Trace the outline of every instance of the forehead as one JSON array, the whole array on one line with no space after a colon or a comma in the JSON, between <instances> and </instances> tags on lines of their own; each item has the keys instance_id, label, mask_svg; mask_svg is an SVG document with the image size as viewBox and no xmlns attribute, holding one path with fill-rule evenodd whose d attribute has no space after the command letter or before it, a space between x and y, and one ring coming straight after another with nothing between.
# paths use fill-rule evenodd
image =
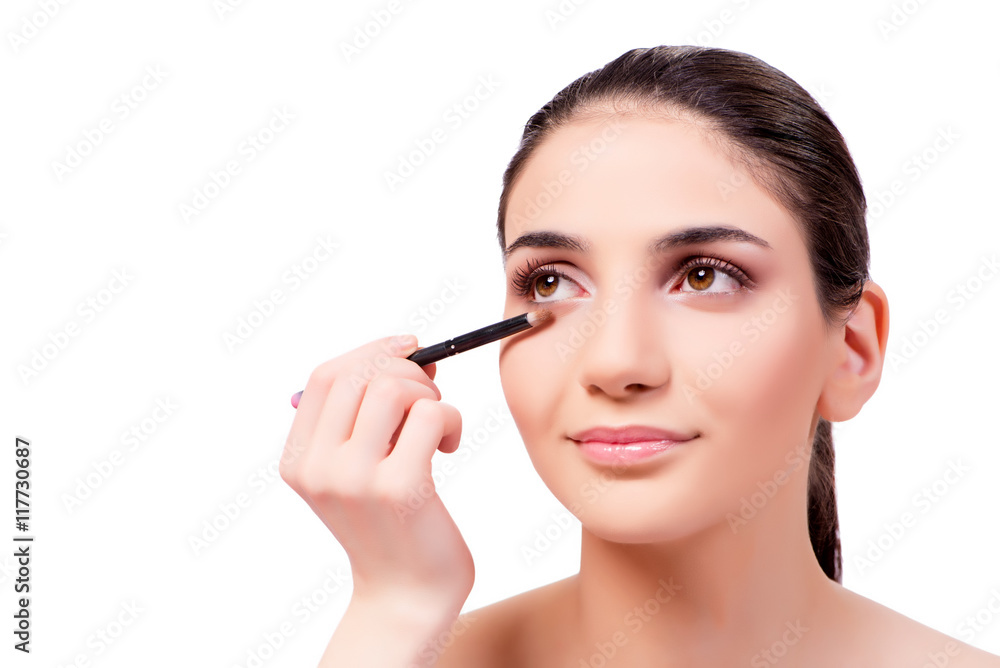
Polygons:
<instances>
[{"instance_id":1,"label":"forehead","mask_svg":"<svg viewBox=\"0 0 1000 668\"><path fill-rule=\"evenodd\" d=\"M766 239L776 247L802 241L801 232L792 215L751 179L749 171L733 159L720 140L700 126L687 121L644 117L604 117L573 122L556 130L537 147L512 188L505 216L505 240L507 245L526 232L548 230L583 236L599 242L646 244L650 238L694 225L731 225Z\"/></svg>"}]
</instances>

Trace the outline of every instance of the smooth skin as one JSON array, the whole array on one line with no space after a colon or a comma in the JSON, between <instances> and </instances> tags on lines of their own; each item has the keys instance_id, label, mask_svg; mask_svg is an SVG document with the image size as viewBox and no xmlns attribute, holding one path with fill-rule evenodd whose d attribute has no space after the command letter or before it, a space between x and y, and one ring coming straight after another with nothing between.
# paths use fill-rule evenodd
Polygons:
<instances>
[{"instance_id":1,"label":"smooth skin","mask_svg":"<svg viewBox=\"0 0 1000 668\"><path fill-rule=\"evenodd\" d=\"M434 370L404 359L416 345L392 348L388 338L373 342L320 365L307 383L281 462L281 475L327 525L350 556L355 584L352 600L319 665L476 667L697 666L903 666L919 668L936 656L950 666L1000 666L1000 659L949 637L839 586L824 575L809 543L806 510L808 459L818 417L841 422L857 414L879 384L888 336L888 302L882 289L871 281L846 325L829 328L822 318L798 222L737 164L723 145L690 118L619 116L609 136L609 113L565 125L542 143L513 188L506 219L506 244L531 231L577 236L587 249L521 247L505 261L508 284L504 318L541 306L553 310L553 321L501 341L499 370L507 402L535 468L553 493L583 524L582 554L579 574L459 616L475 577L467 546L436 494L412 516L398 514L412 489L431 484L431 455L456 450L462 421L433 384ZM631 465L604 465L587 460L568 435L591 426L649 425L694 436L674 449ZM766 241L767 249L739 241L710 241L648 254L648 244L663 235L705 225L742 230ZM515 272L532 259L555 265L522 297L510 285ZM678 271L683 261L717 254L750 275L752 286L719 268L706 278L703 264ZM773 491L751 514L744 506L763 486ZM581 164L581 146L602 148ZM554 198L552 183L564 185ZM449 647L434 644L447 635Z\"/></svg>"}]
</instances>

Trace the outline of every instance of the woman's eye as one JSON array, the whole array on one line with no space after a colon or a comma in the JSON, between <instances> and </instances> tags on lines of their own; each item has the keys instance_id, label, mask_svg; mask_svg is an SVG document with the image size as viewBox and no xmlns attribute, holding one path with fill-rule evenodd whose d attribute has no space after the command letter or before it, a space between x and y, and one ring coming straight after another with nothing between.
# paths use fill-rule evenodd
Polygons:
<instances>
[{"instance_id":1,"label":"woman's eye","mask_svg":"<svg viewBox=\"0 0 1000 668\"><path fill-rule=\"evenodd\" d=\"M727 272L707 265L700 265L690 268L685 274L681 292L705 292L718 293L737 292L743 287L741 282ZM720 287L722 289L710 290L711 287ZM688 286L691 289L683 289Z\"/></svg>"},{"instance_id":2,"label":"woman's eye","mask_svg":"<svg viewBox=\"0 0 1000 668\"><path fill-rule=\"evenodd\" d=\"M546 300L550 298L554 301L560 299L565 299L573 296L572 289L573 282L560 274L554 273L542 273L533 278L531 282L532 291L536 296ZM537 299L534 301L541 301Z\"/></svg>"},{"instance_id":3,"label":"woman's eye","mask_svg":"<svg viewBox=\"0 0 1000 668\"><path fill-rule=\"evenodd\" d=\"M672 275L682 277L680 291L688 293L723 294L734 294L754 286L753 281L737 266L723 259L709 256L688 258ZM530 264L526 267L515 271L511 281L511 292L531 302L555 301L579 297L587 292L578 283L551 264ZM676 277L671 284L676 284Z\"/></svg>"}]
</instances>

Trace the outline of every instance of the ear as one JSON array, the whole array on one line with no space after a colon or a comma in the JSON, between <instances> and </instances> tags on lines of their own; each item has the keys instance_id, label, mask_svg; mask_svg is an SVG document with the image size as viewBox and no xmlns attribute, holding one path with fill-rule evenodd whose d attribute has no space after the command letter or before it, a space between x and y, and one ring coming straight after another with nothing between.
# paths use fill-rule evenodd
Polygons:
<instances>
[{"instance_id":1,"label":"ear","mask_svg":"<svg viewBox=\"0 0 1000 668\"><path fill-rule=\"evenodd\" d=\"M865 285L862 298L847 323L838 329L833 342L834 348L831 365L820 396L817 408L820 415L831 422L845 421L857 415L866 401L873 395L880 381L885 357L889 324L889 313L887 297L878 285L869 280Z\"/></svg>"}]
</instances>

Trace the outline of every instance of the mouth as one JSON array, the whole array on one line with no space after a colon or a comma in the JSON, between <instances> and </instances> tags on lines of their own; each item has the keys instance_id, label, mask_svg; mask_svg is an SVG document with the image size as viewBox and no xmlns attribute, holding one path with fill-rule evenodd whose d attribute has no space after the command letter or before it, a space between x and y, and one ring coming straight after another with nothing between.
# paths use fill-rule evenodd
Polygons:
<instances>
[{"instance_id":1,"label":"mouth","mask_svg":"<svg viewBox=\"0 0 1000 668\"><path fill-rule=\"evenodd\" d=\"M698 434L692 434L646 426L629 425L621 427L597 427L569 434L568 438L576 443L579 450L587 459L602 465L617 464L625 465L650 458L674 449L698 437Z\"/></svg>"}]
</instances>

